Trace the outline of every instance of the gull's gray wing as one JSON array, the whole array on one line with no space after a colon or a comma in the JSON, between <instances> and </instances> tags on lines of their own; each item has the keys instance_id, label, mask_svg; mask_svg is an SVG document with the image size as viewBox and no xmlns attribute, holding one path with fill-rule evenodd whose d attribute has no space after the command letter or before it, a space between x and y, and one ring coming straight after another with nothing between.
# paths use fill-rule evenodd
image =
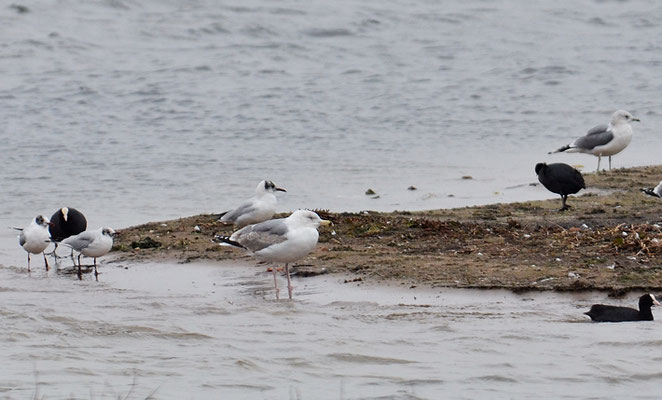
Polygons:
<instances>
[{"instance_id":1,"label":"gull's gray wing","mask_svg":"<svg viewBox=\"0 0 662 400\"><path fill-rule=\"evenodd\" d=\"M245 202L236 208L227 212L221 217L221 221L226 222L235 222L241 216L249 213L254 211L255 209L253 202Z\"/></svg>"},{"instance_id":2,"label":"gull's gray wing","mask_svg":"<svg viewBox=\"0 0 662 400\"><path fill-rule=\"evenodd\" d=\"M662 180L653 190L659 197L662 197Z\"/></svg>"},{"instance_id":3,"label":"gull's gray wing","mask_svg":"<svg viewBox=\"0 0 662 400\"><path fill-rule=\"evenodd\" d=\"M288 227L285 223L283 218L279 219L275 219L247 226L236 232L232 235L231 239L236 241L246 248L253 252L261 250L270 246L287 240L286 235L288 231Z\"/></svg>"},{"instance_id":4,"label":"gull's gray wing","mask_svg":"<svg viewBox=\"0 0 662 400\"><path fill-rule=\"evenodd\" d=\"M599 125L591 129L590 129L586 135L579 138L573 143L573 147L589 150L594 148L598 146L604 145L610 142L614 138L613 134L607 125Z\"/></svg>"},{"instance_id":5,"label":"gull's gray wing","mask_svg":"<svg viewBox=\"0 0 662 400\"><path fill-rule=\"evenodd\" d=\"M25 234L22 230L19 235L19 242L20 246L23 246L26 242Z\"/></svg>"},{"instance_id":6,"label":"gull's gray wing","mask_svg":"<svg viewBox=\"0 0 662 400\"><path fill-rule=\"evenodd\" d=\"M96 236L95 232L86 231L77 235L67 238L60 243L72 247L74 250L79 251L86 248L95 240Z\"/></svg>"}]
</instances>

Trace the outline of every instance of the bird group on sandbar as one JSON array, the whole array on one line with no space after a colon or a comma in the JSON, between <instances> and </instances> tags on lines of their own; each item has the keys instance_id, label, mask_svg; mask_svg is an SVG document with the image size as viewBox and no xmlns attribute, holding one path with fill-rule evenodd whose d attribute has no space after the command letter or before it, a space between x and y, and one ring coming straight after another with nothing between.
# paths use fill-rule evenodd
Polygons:
<instances>
[{"instance_id":1,"label":"bird group on sandbar","mask_svg":"<svg viewBox=\"0 0 662 400\"><path fill-rule=\"evenodd\" d=\"M277 204L276 192L287 192L269 180L261 180L255 188L255 195L218 216L220 222L233 225L236 231L229 236L214 235L212 241L221 245L240 248L263 262L284 264L289 299L293 299L293 289L289 265L305 257L315 249L319 238L318 227L331 224L313 211L302 209L292 212L288 217L272 219L276 212ZM81 278L81 256L93 258L94 273L98 278L97 259L111 251L115 230L105 227L94 230L87 230L87 220L80 211L69 207L61 207L49 219L39 214L24 228L19 228L19 244L28 254L28 271L30 271L31 254L42 254L47 271L49 266L45 251L49 244L55 244L51 254L58 258L56 252L59 245L71 248L70 256ZM548 154L565 152L569 153L576 152L590 154L598 158L596 173L600 173L601 157L608 157L610 171L612 167L612 157L626 148L632 140L633 130L630 123L640 121L627 111L617 110L611 117L609 124L595 126L584 135ZM536 164L534 169L540 183L548 190L561 196L561 211L569 210L568 197L587 187L580 171L565 163L548 163L541 162ZM651 307L660 304L653 294L645 294L639 298L639 309L598 304L593 305L586 314L595 322L613 322L653 320ZM662 181L655 188L641 188L642 193L656 197L662 197ZM276 268L270 268L273 276L276 299L280 298ZM78 252L77 264L73 253Z\"/></svg>"},{"instance_id":2,"label":"bird group on sandbar","mask_svg":"<svg viewBox=\"0 0 662 400\"><path fill-rule=\"evenodd\" d=\"M54 244L54 249L50 254L58 259L57 250L59 244L72 250L70 256L77 270L79 279L82 279L82 273L81 256L91 257L95 260L93 264L95 275L98 279L97 258L106 255L112 248L115 231L111 228L105 227L94 230L87 230L87 220L83 213L74 208L68 207L61 207L49 219L42 215L35 217L26 228L13 228L20 231L19 238L19 245L27 252L28 262L28 269L30 273L30 254L43 254L46 271L50 268L45 251L50 244ZM74 257L74 252L78 252L77 263Z\"/></svg>"}]
</instances>

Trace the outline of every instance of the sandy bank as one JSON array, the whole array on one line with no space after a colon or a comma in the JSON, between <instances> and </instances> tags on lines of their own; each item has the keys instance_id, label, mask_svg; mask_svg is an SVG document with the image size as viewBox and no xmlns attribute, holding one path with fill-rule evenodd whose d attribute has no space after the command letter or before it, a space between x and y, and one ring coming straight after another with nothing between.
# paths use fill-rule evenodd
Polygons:
<instances>
[{"instance_id":1,"label":"sandy bank","mask_svg":"<svg viewBox=\"0 0 662 400\"><path fill-rule=\"evenodd\" d=\"M333 221L333 226L321 229L318 249L294 268L302 275L325 273L347 273L366 281L398 280L411 287L419 284L464 288L503 288L513 290L577 290L594 289L620 292L639 289L662 290L662 200L644 195L638 188L654 186L662 179L662 165L614 170L606 173L585 175L587 187L600 193L588 193L569 199L570 211L558 213L559 199L415 212L391 212L335 213L317 210L323 217ZM223 260L245 258L244 252L214 244L210 240L214 233L232 233L232 227L219 223L213 215L198 215L175 220L150 223L121 230L114 249L120 260L144 260L175 259L182 263L198 259Z\"/></svg>"}]
</instances>

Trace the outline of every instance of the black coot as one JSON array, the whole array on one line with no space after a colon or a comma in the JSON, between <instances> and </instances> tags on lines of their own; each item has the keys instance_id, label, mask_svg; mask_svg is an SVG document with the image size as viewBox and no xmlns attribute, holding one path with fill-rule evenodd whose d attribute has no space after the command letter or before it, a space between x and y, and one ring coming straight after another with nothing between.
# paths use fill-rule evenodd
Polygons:
<instances>
[{"instance_id":1,"label":"black coot","mask_svg":"<svg viewBox=\"0 0 662 400\"><path fill-rule=\"evenodd\" d=\"M593 305L589 311L584 314L589 315L594 322L614 322L637 321L651 321L654 319L650 308L654 305L660 305L653 294L645 294L639 298L639 310L631 308L598 304Z\"/></svg>"},{"instance_id":2,"label":"black coot","mask_svg":"<svg viewBox=\"0 0 662 400\"><path fill-rule=\"evenodd\" d=\"M539 163L535 167L535 171L541 184L550 191L561 195L562 201L562 206L559 211L567 210L569 207L566 202L568 195L573 194L586 187L584 181L582 174L574 168L564 163L555 163L551 164Z\"/></svg>"},{"instance_id":3,"label":"black coot","mask_svg":"<svg viewBox=\"0 0 662 400\"><path fill-rule=\"evenodd\" d=\"M63 207L52 215L51 220L52 225L48 228L52 239L56 243L71 236L76 235L86 230L87 226L87 221L84 215L79 211L73 208Z\"/></svg>"}]
</instances>

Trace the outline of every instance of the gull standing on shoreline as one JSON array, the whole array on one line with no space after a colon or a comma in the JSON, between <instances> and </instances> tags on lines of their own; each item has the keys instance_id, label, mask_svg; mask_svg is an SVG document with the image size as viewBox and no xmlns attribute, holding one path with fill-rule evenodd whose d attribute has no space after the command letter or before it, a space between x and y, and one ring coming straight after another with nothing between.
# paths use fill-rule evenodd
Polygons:
<instances>
[{"instance_id":1,"label":"gull standing on shoreline","mask_svg":"<svg viewBox=\"0 0 662 400\"><path fill-rule=\"evenodd\" d=\"M633 132L630 122L640 120L634 117L628 112L624 110L617 110L612 116L609 125L599 125L589 130L587 134L578 138L573 142L554 151L548 154L563 152L578 152L590 154L598 157L598 164L596 172L599 172L601 156L609 156L609 168L611 171L611 156L617 154L628 146L632 138Z\"/></svg>"},{"instance_id":2,"label":"gull standing on shoreline","mask_svg":"<svg viewBox=\"0 0 662 400\"><path fill-rule=\"evenodd\" d=\"M70 247L81 254L78 255L78 271L79 279L81 276L81 263L80 259L81 255L94 258L94 263L95 277L98 277L97 264L96 259L106 254L111 250L113 243L113 238L115 231L111 228L106 227L95 230L90 230L82 232L77 235L65 239L60 243Z\"/></svg>"},{"instance_id":3,"label":"gull standing on shoreline","mask_svg":"<svg viewBox=\"0 0 662 400\"><path fill-rule=\"evenodd\" d=\"M289 264L306 256L316 248L319 235L317 228L321 225L329 225L330 221L321 219L316 213L308 210L297 210L286 218L275 219L247 226L235 232L229 237L215 236L213 240L223 245L229 245L245 249L260 259L268 262L285 263L285 269L287 276L289 299L292 299L292 288L289 268ZM279 292L275 268L272 269L277 299L279 298Z\"/></svg>"},{"instance_id":4,"label":"gull standing on shoreline","mask_svg":"<svg viewBox=\"0 0 662 400\"><path fill-rule=\"evenodd\" d=\"M19 235L19 244L28 254L28 272L30 272L30 253L36 254L43 253L50 243L50 236L48 228L51 224L49 220L41 214L31 221L30 225L23 229ZM46 270L49 271L49 264L44 253L44 259Z\"/></svg>"},{"instance_id":5,"label":"gull standing on shoreline","mask_svg":"<svg viewBox=\"0 0 662 400\"><path fill-rule=\"evenodd\" d=\"M257 195L245 201L235 208L222 214L219 221L232 223L238 228L268 220L275 214L277 199L274 193L278 191L286 192L285 189L278 187L271 181L267 180L263 180L257 186L255 190Z\"/></svg>"}]
</instances>

